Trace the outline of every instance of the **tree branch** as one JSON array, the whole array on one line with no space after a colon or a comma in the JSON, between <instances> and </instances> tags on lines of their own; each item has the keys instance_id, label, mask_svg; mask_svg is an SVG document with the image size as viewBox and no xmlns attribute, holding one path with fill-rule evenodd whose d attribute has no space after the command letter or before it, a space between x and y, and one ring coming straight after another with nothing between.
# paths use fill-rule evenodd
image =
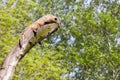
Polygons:
<instances>
[{"instance_id":1,"label":"tree branch","mask_svg":"<svg viewBox=\"0 0 120 80\"><path fill-rule=\"evenodd\" d=\"M59 24L55 23L52 23L44 25L40 27L39 27L37 31L34 33L32 29L29 29L24 32L24 35L23 33L19 41L16 46L12 49L3 62L3 63L0 70L0 80L8 80L12 79L12 76L14 72L16 66L19 61L24 57L27 52L29 52L30 49L34 46L35 46L36 43L40 42L45 38L55 31L59 28ZM31 27L33 27L33 28L37 26L35 25Z\"/></svg>"}]
</instances>

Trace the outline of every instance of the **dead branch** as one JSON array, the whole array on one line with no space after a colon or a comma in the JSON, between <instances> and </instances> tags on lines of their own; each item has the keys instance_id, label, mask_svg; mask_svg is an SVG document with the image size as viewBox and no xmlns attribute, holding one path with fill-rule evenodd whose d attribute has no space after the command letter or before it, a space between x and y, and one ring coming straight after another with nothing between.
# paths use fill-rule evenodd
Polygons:
<instances>
[{"instance_id":1,"label":"dead branch","mask_svg":"<svg viewBox=\"0 0 120 80\"><path fill-rule=\"evenodd\" d=\"M16 46L14 46L14 47L7 56L3 62L3 63L0 69L0 80L11 80L12 78L12 76L14 72L16 66L19 61L24 57L27 52L29 52L29 51L32 47L36 45L36 43L41 42L44 38L48 37L48 36L59 28L59 24L55 22L44 22L48 24L40 25L36 24L36 22L32 24L33 25L28 26L28 28L24 30ZM34 31L34 30L37 26L37 30ZM39 19L38 21L40 21Z\"/></svg>"}]
</instances>

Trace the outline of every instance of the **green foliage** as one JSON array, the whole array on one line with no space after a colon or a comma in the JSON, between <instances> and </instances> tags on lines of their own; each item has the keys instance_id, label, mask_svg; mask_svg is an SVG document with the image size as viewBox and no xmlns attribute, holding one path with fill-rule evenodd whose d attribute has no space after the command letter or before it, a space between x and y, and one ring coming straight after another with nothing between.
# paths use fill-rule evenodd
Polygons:
<instances>
[{"instance_id":1,"label":"green foliage","mask_svg":"<svg viewBox=\"0 0 120 80\"><path fill-rule=\"evenodd\" d=\"M42 16L46 14L53 14L59 17L61 21L61 28L56 32L52 35L50 36L46 39L42 41L42 45L37 45L33 48L31 50L20 62L17 67L14 75L13 80L93 80L119 80L120 78L120 31L120 13L119 15L120 10L120 6L119 1L115 0L88 0L90 1L84 0L58 0L43 0L9 0L5 2L0 1L0 53L1 51L0 58L0 64L1 64L6 55L18 41L20 34L26 26L27 26Z\"/></svg>"}]
</instances>

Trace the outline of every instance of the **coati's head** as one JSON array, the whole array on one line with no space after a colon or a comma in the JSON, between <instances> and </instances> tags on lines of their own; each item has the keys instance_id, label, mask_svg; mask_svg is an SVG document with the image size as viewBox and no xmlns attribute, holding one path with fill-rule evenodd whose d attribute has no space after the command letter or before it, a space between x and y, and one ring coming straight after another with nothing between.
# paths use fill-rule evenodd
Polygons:
<instances>
[{"instance_id":1,"label":"coati's head","mask_svg":"<svg viewBox=\"0 0 120 80\"><path fill-rule=\"evenodd\" d=\"M44 24L54 23L58 23L56 24L60 25L60 21L57 17L50 14L46 15L41 18L44 20Z\"/></svg>"}]
</instances>

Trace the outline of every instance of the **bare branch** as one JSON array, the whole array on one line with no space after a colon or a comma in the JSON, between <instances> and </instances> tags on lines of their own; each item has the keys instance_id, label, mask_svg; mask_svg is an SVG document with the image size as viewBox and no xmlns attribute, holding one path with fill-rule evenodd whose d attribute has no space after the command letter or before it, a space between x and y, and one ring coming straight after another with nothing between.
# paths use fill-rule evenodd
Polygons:
<instances>
[{"instance_id":1,"label":"bare branch","mask_svg":"<svg viewBox=\"0 0 120 80\"><path fill-rule=\"evenodd\" d=\"M27 52L29 52L30 49L34 46L35 46L36 43L40 42L45 38L55 31L59 28L59 24L54 22L55 23L46 22L49 23L41 26L42 25L38 25L40 26L39 28L37 23L36 25L36 22L32 24L33 25L28 26L28 28L23 31L23 32L19 40L19 41L16 46L12 49L3 62L3 63L0 69L0 80L9 80L11 79L14 72L16 66L19 61L24 57ZM34 31L34 29L37 27L37 30Z\"/></svg>"}]
</instances>

